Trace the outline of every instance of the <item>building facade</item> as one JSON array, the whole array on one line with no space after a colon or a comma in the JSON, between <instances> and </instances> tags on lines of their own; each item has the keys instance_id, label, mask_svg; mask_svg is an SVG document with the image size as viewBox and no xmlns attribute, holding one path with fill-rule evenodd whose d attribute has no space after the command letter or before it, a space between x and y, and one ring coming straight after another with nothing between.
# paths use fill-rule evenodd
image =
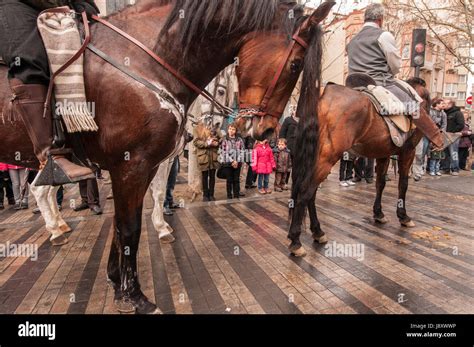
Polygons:
<instances>
[{"instance_id":1,"label":"building facade","mask_svg":"<svg viewBox=\"0 0 474 347\"><path fill-rule=\"evenodd\" d=\"M469 74L467 69L458 63L456 59L434 35L430 35L428 30L425 66L421 70L420 77L426 80L429 89L433 97L441 97L453 99L458 107L466 107L466 98L471 94L468 88L468 82ZM364 23L364 9L353 11L346 15L336 15L327 27L326 42L326 48L323 60L323 78L325 83L332 82L342 84L348 73L348 59L345 47L361 29ZM405 79L414 76L415 72L411 66L411 49L413 29L422 27L418 22L408 21L400 25L394 33L398 43L402 60L402 66L398 78ZM441 37L444 42L451 42L456 40L455 35Z\"/></svg>"}]
</instances>

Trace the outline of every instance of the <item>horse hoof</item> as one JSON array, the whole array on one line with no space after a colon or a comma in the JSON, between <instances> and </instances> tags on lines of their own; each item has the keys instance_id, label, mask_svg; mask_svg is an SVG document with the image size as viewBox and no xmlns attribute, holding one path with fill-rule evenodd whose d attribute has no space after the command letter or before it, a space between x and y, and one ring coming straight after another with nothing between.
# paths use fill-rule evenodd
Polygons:
<instances>
[{"instance_id":1,"label":"horse hoof","mask_svg":"<svg viewBox=\"0 0 474 347\"><path fill-rule=\"evenodd\" d=\"M321 235L323 236L319 236L313 235L313 238L314 242L315 242L319 244L324 244L328 243L328 239L326 234Z\"/></svg>"},{"instance_id":2,"label":"horse hoof","mask_svg":"<svg viewBox=\"0 0 474 347\"><path fill-rule=\"evenodd\" d=\"M66 224L62 225L60 225L59 228L60 230L63 234L72 232L72 228L68 227L70 226Z\"/></svg>"},{"instance_id":3,"label":"horse hoof","mask_svg":"<svg viewBox=\"0 0 474 347\"><path fill-rule=\"evenodd\" d=\"M389 222L388 218L384 217L380 218L376 218L376 216L374 219L376 223L383 224L387 224Z\"/></svg>"},{"instance_id":4,"label":"horse hoof","mask_svg":"<svg viewBox=\"0 0 474 347\"><path fill-rule=\"evenodd\" d=\"M176 239L175 238L172 234L168 234L162 237L160 237L160 242L163 244L169 244L175 242Z\"/></svg>"},{"instance_id":5,"label":"horse hoof","mask_svg":"<svg viewBox=\"0 0 474 347\"><path fill-rule=\"evenodd\" d=\"M401 222L401 225L408 228L412 228L416 226L416 224L411 220L406 222Z\"/></svg>"},{"instance_id":6,"label":"horse hoof","mask_svg":"<svg viewBox=\"0 0 474 347\"><path fill-rule=\"evenodd\" d=\"M295 250L291 250L291 254L296 257L303 257L307 255L305 254L307 254L305 250L302 246L300 247L299 248Z\"/></svg>"},{"instance_id":7,"label":"horse hoof","mask_svg":"<svg viewBox=\"0 0 474 347\"><path fill-rule=\"evenodd\" d=\"M64 245L68 243L68 239L62 234L55 238L50 240L53 246L60 246Z\"/></svg>"},{"instance_id":8,"label":"horse hoof","mask_svg":"<svg viewBox=\"0 0 474 347\"><path fill-rule=\"evenodd\" d=\"M136 312L136 308L133 306L132 302L123 298L119 299L114 300L114 305L117 311L121 313L127 314L134 313Z\"/></svg>"},{"instance_id":9,"label":"horse hoof","mask_svg":"<svg viewBox=\"0 0 474 347\"><path fill-rule=\"evenodd\" d=\"M148 314L157 315L161 315L164 313L158 308L157 308L152 312Z\"/></svg>"},{"instance_id":10,"label":"horse hoof","mask_svg":"<svg viewBox=\"0 0 474 347\"><path fill-rule=\"evenodd\" d=\"M136 307L135 308L135 313L138 314L162 314L162 311L154 304L150 302L147 298L143 296L143 297L139 299L137 303L135 303Z\"/></svg>"}]
</instances>

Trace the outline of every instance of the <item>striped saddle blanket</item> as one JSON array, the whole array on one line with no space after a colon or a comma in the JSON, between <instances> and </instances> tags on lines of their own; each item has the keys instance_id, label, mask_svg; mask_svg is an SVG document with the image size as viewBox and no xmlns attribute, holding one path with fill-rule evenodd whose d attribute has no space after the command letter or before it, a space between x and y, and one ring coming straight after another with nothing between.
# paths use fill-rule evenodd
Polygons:
<instances>
[{"instance_id":1,"label":"striped saddle blanket","mask_svg":"<svg viewBox=\"0 0 474 347\"><path fill-rule=\"evenodd\" d=\"M54 112L62 118L68 132L72 133L92 131L97 131L98 127L94 119L94 109L93 104L87 102L85 89L83 69L83 57L82 55L66 69L55 77L54 82L55 105ZM49 61L51 71L52 75L68 62L81 48L81 39L74 12L57 13L45 11L41 13L37 20L37 25L45 46Z\"/></svg>"}]
</instances>

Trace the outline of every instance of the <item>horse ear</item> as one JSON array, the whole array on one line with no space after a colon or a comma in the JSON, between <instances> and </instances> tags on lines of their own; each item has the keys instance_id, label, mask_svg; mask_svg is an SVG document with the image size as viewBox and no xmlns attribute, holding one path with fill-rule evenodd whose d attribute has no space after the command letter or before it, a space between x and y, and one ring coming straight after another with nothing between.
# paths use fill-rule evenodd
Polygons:
<instances>
[{"instance_id":1,"label":"horse ear","mask_svg":"<svg viewBox=\"0 0 474 347\"><path fill-rule=\"evenodd\" d=\"M313 13L309 18L309 19L304 25L302 28L303 33L306 29L307 30L316 25L319 25L329 14L332 8L336 3L337 2L330 0L326 0L328 1L323 2Z\"/></svg>"}]
</instances>

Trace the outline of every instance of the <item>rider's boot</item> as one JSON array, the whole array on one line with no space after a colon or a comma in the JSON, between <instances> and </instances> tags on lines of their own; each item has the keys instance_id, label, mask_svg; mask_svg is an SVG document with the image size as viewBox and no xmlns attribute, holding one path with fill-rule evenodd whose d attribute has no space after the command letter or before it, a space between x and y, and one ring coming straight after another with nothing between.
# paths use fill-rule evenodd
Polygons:
<instances>
[{"instance_id":1,"label":"rider's boot","mask_svg":"<svg viewBox=\"0 0 474 347\"><path fill-rule=\"evenodd\" d=\"M71 150L65 149L52 148L53 144L53 134L52 119L50 111L43 117L44 108L47 92L47 86L36 84L23 84L23 82L17 79L11 79L10 84L13 95L11 102L12 112L21 117L34 147L34 151L43 169L40 175L36 181L36 185L60 185L77 182L86 179L96 177L91 169L77 165L68 160L65 155L71 153Z\"/></svg>"},{"instance_id":2,"label":"rider's boot","mask_svg":"<svg viewBox=\"0 0 474 347\"><path fill-rule=\"evenodd\" d=\"M432 120L425 111L422 110L419 114L419 117L412 117L415 125L435 146L436 148L440 149L445 148L445 138L443 134L436 124Z\"/></svg>"}]
</instances>

